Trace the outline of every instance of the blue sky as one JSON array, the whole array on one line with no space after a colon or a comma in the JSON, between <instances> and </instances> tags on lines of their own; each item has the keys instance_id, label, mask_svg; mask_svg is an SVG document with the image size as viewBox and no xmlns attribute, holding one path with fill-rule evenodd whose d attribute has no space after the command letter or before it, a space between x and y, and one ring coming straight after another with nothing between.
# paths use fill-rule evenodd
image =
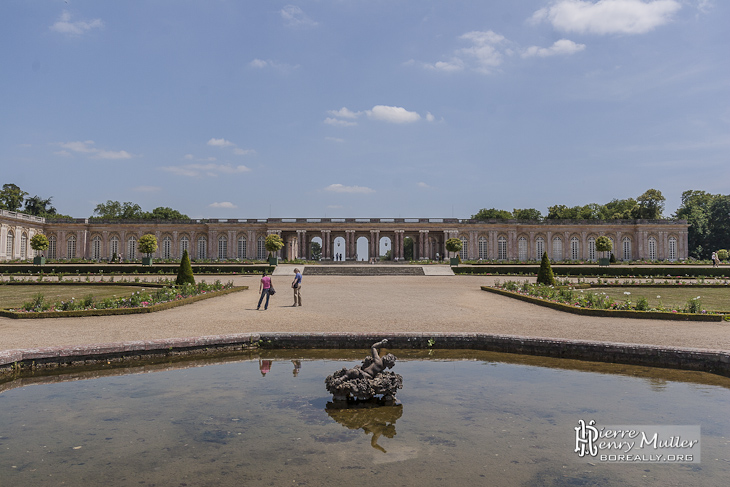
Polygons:
<instances>
[{"instance_id":1,"label":"blue sky","mask_svg":"<svg viewBox=\"0 0 730 487\"><path fill-rule=\"evenodd\" d=\"M552 204L581 205L638 196L649 188L659 189L667 199L665 216L677 209L683 190L697 189L726 194L730 192L730 29L730 2L715 0L437 0L308 0L298 1L72 0L0 1L0 183L14 183L32 195L51 196L58 211L78 217L90 217L96 204L108 200L133 201L147 210L166 205L198 218L335 217L468 217L482 208L537 208L545 214Z\"/></svg>"}]
</instances>

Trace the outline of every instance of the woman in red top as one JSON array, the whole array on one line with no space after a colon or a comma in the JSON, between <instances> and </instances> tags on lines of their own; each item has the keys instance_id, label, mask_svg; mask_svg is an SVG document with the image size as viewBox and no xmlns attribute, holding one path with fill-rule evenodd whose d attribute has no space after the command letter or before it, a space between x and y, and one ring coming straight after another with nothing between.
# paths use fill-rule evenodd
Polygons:
<instances>
[{"instance_id":1,"label":"woman in red top","mask_svg":"<svg viewBox=\"0 0 730 487\"><path fill-rule=\"evenodd\" d=\"M266 296L266 300L264 310L267 310L269 302L270 293L271 287L271 277L267 275L264 269L261 280L259 293L261 294L257 306L257 310L259 310L264 296Z\"/></svg>"}]
</instances>

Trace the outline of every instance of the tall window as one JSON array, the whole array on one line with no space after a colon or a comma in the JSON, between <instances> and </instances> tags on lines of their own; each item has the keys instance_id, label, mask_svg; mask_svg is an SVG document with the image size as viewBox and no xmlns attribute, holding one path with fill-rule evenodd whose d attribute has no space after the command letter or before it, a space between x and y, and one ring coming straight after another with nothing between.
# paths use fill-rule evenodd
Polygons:
<instances>
[{"instance_id":1,"label":"tall window","mask_svg":"<svg viewBox=\"0 0 730 487\"><path fill-rule=\"evenodd\" d=\"M260 260L264 260L266 259L266 255L267 253L265 247L265 238L261 235L257 240L257 259Z\"/></svg>"},{"instance_id":2,"label":"tall window","mask_svg":"<svg viewBox=\"0 0 730 487\"><path fill-rule=\"evenodd\" d=\"M125 257L129 260L135 260L136 258L137 241L136 237L133 236L128 239L127 257Z\"/></svg>"},{"instance_id":3,"label":"tall window","mask_svg":"<svg viewBox=\"0 0 730 487\"><path fill-rule=\"evenodd\" d=\"M97 235L92 238L92 259L98 261L101 259L101 237Z\"/></svg>"},{"instance_id":4,"label":"tall window","mask_svg":"<svg viewBox=\"0 0 730 487\"><path fill-rule=\"evenodd\" d=\"M580 243L578 238L576 237L572 237L570 242L571 260L579 260L580 256Z\"/></svg>"},{"instance_id":5,"label":"tall window","mask_svg":"<svg viewBox=\"0 0 730 487\"><path fill-rule=\"evenodd\" d=\"M71 235L67 240L67 259L74 259L76 256L76 237L75 235Z\"/></svg>"},{"instance_id":6,"label":"tall window","mask_svg":"<svg viewBox=\"0 0 730 487\"><path fill-rule=\"evenodd\" d=\"M588 240L588 258L591 262L596 260L596 256L595 239L594 237L589 237Z\"/></svg>"},{"instance_id":7,"label":"tall window","mask_svg":"<svg viewBox=\"0 0 730 487\"><path fill-rule=\"evenodd\" d=\"M237 250L237 255L238 259L242 260L246 259L247 253L247 241L245 237L239 237L238 241Z\"/></svg>"},{"instance_id":8,"label":"tall window","mask_svg":"<svg viewBox=\"0 0 730 487\"><path fill-rule=\"evenodd\" d=\"M553 260L558 261L563 260L563 250L562 239L559 237L555 237L553 240Z\"/></svg>"},{"instance_id":9,"label":"tall window","mask_svg":"<svg viewBox=\"0 0 730 487\"><path fill-rule=\"evenodd\" d=\"M528 243L526 237L518 237L518 257L520 261L524 261L528 259Z\"/></svg>"},{"instance_id":10,"label":"tall window","mask_svg":"<svg viewBox=\"0 0 730 487\"><path fill-rule=\"evenodd\" d=\"M20 258L25 260L27 252L26 251L27 243L28 237L27 239L27 234L23 233L21 236L20 247Z\"/></svg>"},{"instance_id":11,"label":"tall window","mask_svg":"<svg viewBox=\"0 0 730 487\"><path fill-rule=\"evenodd\" d=\"M488 257L488 247L487 240L484 236L478 238L478 251L479 259L487 259Z\"/></svg>"},{"instance_id":12,"label":"tall window","mask_svg":"<svg viewBox=\"0 0 730 487\"><path fill-rule=\"evenodd\" d=\"M648 240L648 245L649 259L652 260L656 260L657 258L657 242L655 237L650 237Z\"/></svg>"},{"instance_id":13,"label":"tall window","mask_svg":"<svg viewBox=\"0 0 730 487\"><path fill-rule=\"evenodd\" d=\"M673 261L677 259L677 239L674 237L670 237L668 241L669 249L669 253L668 257L670 261Z\"/></svg>"},{"instance_id":14,"label":"tall window","mask_svg":"<svg viewBox=\"0 0 730 487\"><path fill-rule=\"evenodd\" d=\"M622 241L623 258L622 260L628 261L632 259L632 250L631 239L628 237L624 237Z\"/></svg>"},{"instance_id":15,"label":"tall window","mask_svg":"<svg viewBox=\"0 0 730 487\"><path fill-rule=\"evenodd\" d=\"M180 257L182 257L182 254L186 251L188 251L189 256L190 254L189 238L185 235L180 238Z\"/></svg>"},{"instance_id":16,"label":"tall window","mask_svg":"<svg viewBox=\"0 0 730 487\"><path fill-rule=\"evenodd\" d=\"M119 237L115 235L115 236L111 237L110 242L109 240L110 246L109 253L110 251L110 257L114 256L115 254L119 256L120 250L119 242Z\"/></svg>"},{"instance_id":17,"label":"tall window","mask_svg":"<svg viewBox=\"0 0 730 487\"><path fill-rule=\"evenodd\" d=\"M541 260L543 255L545 252L545 241L543 237L538 237L535 242L536 256L536 260Z\"/></svg>"},{"instance_id":18,"label":"tall window","mask_svg":"<svg viewBox=\"0 0 730 487\"><path fill-rule=\"evenodd\" d=\"M466 237L462 236L460 239L462 244L462 248L460 252L460 256L462 260L466 260L468 257L468 241Z\"/></svg>"},{"instance_id":19,"label":"tall window","mask_svg":"<svg viewBox=\"0 0 730 487\"><path fill-rule=\"evenodd\" d=\"M172 240L170 236L165 236L162 241L162 258L165 259L171 259L172 257L171 252L172 244Z\"/></svg>"},{"instance_id":20,"label":"tall window","mask_svg":"<svg viewBox=\"0 0 730 487\"><path fill-rule=\"evenodd\" d=\"M218 240L218 260L223 260L227 259L228 254L227 247L227 239L225 236L221 236Z\"/></svg>"},{"instance_id":21,"label":"tall window","mask_svg":"<svg viewBox=\"0 0 730 487\"><path fill-rule=\"evenodd\" d=\"M14 236L13 232L9 231L7 235L6 242L6 253L7 259L11 259L13 258Z\"/></svg>"},{"instance_id":22,"label":"tall window","mask_svg":"<svg viewBox=\"0 0 730 487\"><path fill-rule=\"evenodd\" d=\"M197 258L201 260L207 258L207 237L205 236L200 236L197 241Z\"/></svg>"},{"instance_id":23,"label":"tall window","mask_svg":"<svg viewBox=\"0 0 730 487\"><path fill-rule=\"evenodd\" d=\"M53 235L49 237L49 241L48 256L50 259L56 259L57 257L57 239L55 235Z\"/></svg>"},{"instance_id":24,"label":"tall window","mask_svg":"<svg viewBox=\"0 0 730 487\"><path fill-rule=\"evenodd\" d=\"M502 236L498 236L498 260L506 260L507 258L507 241L506 237Z\"/></svg>"}]
</instances>

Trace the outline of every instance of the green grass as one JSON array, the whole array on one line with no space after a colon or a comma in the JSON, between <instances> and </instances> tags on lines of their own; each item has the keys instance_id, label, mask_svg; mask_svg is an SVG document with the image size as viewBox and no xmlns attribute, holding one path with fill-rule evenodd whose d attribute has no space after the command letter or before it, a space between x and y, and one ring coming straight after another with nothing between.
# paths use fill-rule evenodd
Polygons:
<instances>
[{"instance_id":1,"label":"green grass","mask_svg":"<svg viewBox=\"0 0 730 487\"><path fill-rule=\"evenodd\" d=\"M145 285L135 286L95 285L45 285L39 284L37 285L0 285L0 308L13 308L22 307L24 303L30 301L39 293L43 294L47 302L67 301L72 298L81 299L92 293L97 301L109 297L124 297L129 296L133 293L145 288Z\"/></svg>"},{"instance_id":2,"label":"green grass","mask_svg":"<svg viewBox=\"0 0 730 487\"><path fill-rule=\"evenodd\" d=\"M720 311L730 312L730 287L714 288L709 288L685 286L666 286L658 287L626 286L607 288L591 288L590 291L596 293L603 292L616 301L625 301L628 297L634 304L641 297L645 297L648 301L650 307L657 307L661 301L665 308L672 309L682 309L690 299L700 296L703 310ZM629 295L623 294L629 291Z\"/></svg>"}]
</instances>

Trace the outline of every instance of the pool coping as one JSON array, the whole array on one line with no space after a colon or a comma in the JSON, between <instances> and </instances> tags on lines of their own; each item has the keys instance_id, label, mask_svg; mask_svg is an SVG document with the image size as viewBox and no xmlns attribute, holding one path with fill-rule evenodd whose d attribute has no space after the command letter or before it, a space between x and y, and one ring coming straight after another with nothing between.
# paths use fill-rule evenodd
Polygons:
<instances>
[{"instance_id":1,"label":"pool coping","mask_svg":"<svg viewBox=\"0 0 730 487\"><path fill-rule=\"evenodd\" d=\"M369 349L372 344L384 338L389 340L388 349L467 349L541 356L557 358L699 371L730 377L730 351L661 346L651 345L475 333L393 333L387 334L351 333L245 333L182 338L174 338L85 345L8 350L0 352L0 377L18 374L25 370L38 371L55 368L131 362L162 357L175 357L229 351L266 349Z\"/></svg>"}]
</instances>

